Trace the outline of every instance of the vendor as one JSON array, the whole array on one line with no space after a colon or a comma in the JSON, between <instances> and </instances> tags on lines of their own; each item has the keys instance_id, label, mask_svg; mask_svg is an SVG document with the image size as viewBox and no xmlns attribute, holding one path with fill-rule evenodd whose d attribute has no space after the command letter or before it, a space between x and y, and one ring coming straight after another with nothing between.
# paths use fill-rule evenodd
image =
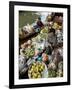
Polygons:
<instances>
[{"instance_id":1,"label":"vendor","mask_svg":"<svg viewBox=\"0 0 72 90\"><path fill-rule=\"evenodd\" d=\"M40 28L44 26L42 22L40 16L37 21L37 26Z\"/></svg>"},{"instance_id":2,"label":"vendor","mask_svg":"<svg viewBox=\"0 0 72 90\"><path fill-rule=\"evenodd\" d=\"M44 25L42 22L40 16L37 20L36 18L36 24L37 25L33 26L36 31L36 32L40 31L41 28L45 26Z\"/></svg>"}]
</instances>

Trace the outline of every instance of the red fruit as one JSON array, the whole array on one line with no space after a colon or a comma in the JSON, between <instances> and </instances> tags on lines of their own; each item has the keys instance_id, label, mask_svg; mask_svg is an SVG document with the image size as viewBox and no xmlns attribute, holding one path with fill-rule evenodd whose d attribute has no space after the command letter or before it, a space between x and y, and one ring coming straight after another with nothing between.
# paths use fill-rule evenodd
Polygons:
<instances>
[{"instance_id":1,"label":"red fruit","mask_svg":"<svg viewBox=\"0 0 72 90\"><path fill-rule=\"evenodd\" d=\"M43 57L42 60L44 61L48 61L48 57L47 54L43 53L42 56Z\"/></svg>"}]
</instances>

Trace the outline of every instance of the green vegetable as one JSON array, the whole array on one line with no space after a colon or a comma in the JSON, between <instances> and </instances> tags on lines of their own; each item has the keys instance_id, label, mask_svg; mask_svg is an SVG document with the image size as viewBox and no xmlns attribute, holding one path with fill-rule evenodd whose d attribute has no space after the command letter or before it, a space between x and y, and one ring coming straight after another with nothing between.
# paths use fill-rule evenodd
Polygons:
<instances>
[{"instance_id":1,"label":"green vegetable","mask_svg":"<svg viewBox=\"0 0 72 90\"><path fill-rule=\"evenodd\" d=\"M48 70L48 77L56 77L57 75L55 70Z\"/></svg>"},{"instance_id":2,"label":"green vegetable","mask_svg":"<svg viewBox=\"0 0 72 90\"><path fill-rule=\"evenodd\" d=\"M48 33L48 28L43 28L45 29L42 29L40 33L44 34L42 33Z\"/></svg>"},{"instance_id":3,"label":"green vegetable","mask_svg":"<svg viewBox=\"0 0 72 90\"><path fill-rule=\"evenodd\" d=\"M33 56L34 54L34 49L32 48L26 48L24 54L29 58Z\"/></svg>"}]
</instances>

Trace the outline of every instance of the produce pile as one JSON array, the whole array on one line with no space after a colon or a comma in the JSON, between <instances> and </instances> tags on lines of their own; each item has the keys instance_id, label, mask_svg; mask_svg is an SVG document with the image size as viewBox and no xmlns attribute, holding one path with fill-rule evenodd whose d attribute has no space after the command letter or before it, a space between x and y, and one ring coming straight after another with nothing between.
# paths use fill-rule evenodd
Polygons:
<instances>
[{"instance_id":1,"label":"produce pile","mask_svg":"<svg viewBox=\"0 0 72 90\"><path fill-rule=\"evenodd\" d=\"M43 76L44 74L45 68L46 69L47 69L44 63L42 62L34 62L31 66L28 71L29 78L38 78L45 77ZM48 73L47 71L45 74L49 75L48 74ZM45 76L46 78L46 75Z\"/></svg>"},{"instance_id":2,"label":"produce pile","mask_svg":"<svg viewBox=\"0 0 72 90\"><path fill-rule=\"evenodd\" d=\"M31 79L38 78L48 78L59 77L63 77L63 14L61 13L52 13L46 17L46 19L45 23L44 23L39 26L38 25L34 26L33 26L26 28L28 30L29 28L29 31L25 31L28 32L30 34L34 32L38 33L37 34L37 35L31 38L27 38L29 39L25 41L20 45L19 53L20 51L19 56L19 75L20 79L23 79L25 76L26 73L28 79L29 78L33 78ZM23 29L22 27L22 29L19 34L19 38L23 38L25 37L23 33L25 33ZM39 19L41 23L41 19L39 17ZM24 28L25 30L25 26Z\"/></svg>"}]
</instances>

